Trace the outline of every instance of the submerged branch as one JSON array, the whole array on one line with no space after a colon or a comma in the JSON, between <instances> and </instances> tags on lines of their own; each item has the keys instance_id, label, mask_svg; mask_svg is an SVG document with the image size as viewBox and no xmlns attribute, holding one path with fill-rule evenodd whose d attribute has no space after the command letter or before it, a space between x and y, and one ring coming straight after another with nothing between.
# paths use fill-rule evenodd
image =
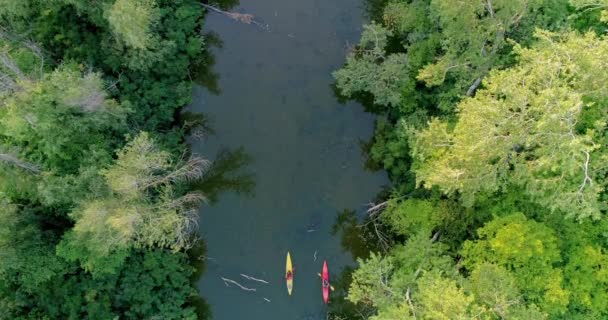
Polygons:
<instances>
[{"instance_id":1,"label":"submerged branch","mask_svg":"<svg viewBox=\"0 0 608 320\"><path fill-rule=\"evenodd\" d=\"M241 273L240 275L245 278L249 280L260 282L265 284L269 284L270 283L264 280L249 276L245 274L243 274Z\"/></svg>"},{"instance_id":2,"label":"submerged branch","mask_svg":"<svg viewBox=\"0 0 608 320\"><path fill-rule=\"evenodd\" d=\"M245 13L245 14L234 12L230 12L222 10L218 8L201 2L201 6L216 13L224 15L236 21L246 24L253 24L263 29L268 30L268 25L265 25L259 22L254 19L254 15Z\"/></svg>"},{"instance_id":3,"label":"submerged branch","mask_svg":"<svg viewBox=\"0 0 608 320\"><path fill-rule=\"evenodd\" d=\"M229 286L229 283L236 285L242 289L242 290L247 291L256 291L256 289L254 288L248 288L244 286L233 280L227 278L221 277L220 277L224 282L227 285L225 286Z\"/></svg>"}]
</instances>

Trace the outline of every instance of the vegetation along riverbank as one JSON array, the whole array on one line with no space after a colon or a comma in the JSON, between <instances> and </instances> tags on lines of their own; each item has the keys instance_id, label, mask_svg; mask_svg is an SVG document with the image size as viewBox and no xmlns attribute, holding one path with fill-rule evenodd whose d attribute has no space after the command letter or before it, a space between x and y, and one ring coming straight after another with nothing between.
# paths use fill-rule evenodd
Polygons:
<instances>
[{"instance_id":1,"label":"vegetation along riverbank","mask_svg":"<svg viewBox=\"0 0 608 320\"><path fill-rule=\"evenodd\" d=\"M369 2L374 21L365 26L359 44L349 52L345 66L334 73L337 87L343 95L363 101L378 116L376 132L368 147L369 165L387 170L393 183L390 195L369 214L368 222L377 225L379 249L358 263L346 299L367 311L371 319L608 319L608 268L606 208L606 117L608 92L606 85L608 42L605 38L608 2L568 0L476 1L395 0ZM351 316L361 318L362 312Z\"/></svg>"}]
</instances>

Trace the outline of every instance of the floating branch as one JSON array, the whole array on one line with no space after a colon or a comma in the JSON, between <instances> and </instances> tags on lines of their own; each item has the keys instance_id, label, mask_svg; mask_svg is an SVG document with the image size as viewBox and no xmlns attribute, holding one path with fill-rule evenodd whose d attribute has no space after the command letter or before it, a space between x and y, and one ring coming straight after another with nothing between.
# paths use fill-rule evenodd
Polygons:
<instances>
[{"instance_id":1,"label":"floating branch","mask_svg":"<svg viewBox=\"0 0 608 320\"><path fill-rule=\"evenodd\" d=\"M367 212L369 215L373 215L380 211L389 204L390 200L388 200L381 203L377 204L376 204L370 207L367 211ZM371 202L370 205L372 205Z\"/></svg>"},{"instance_id":2,"label":"floating branch","mask_svg":"<svg viewBox=\"0 0 608 320\"><path fill-rule=\"evenodd\" d=\"M256 289L254 288L248 288L244 286L233 280L227 278L221 277L220 277L224 282L226 286L229 286L229 283L236 285L242 289L242 290L247 291L254 291L255 293Z\"/></svg>"},{"instance_id":3,"label":"floating branch","mask_svg":"<svg viewBox=\"0 0 608 320\"><path fill-rule=\"evenodd\" d=\"M200 4L207 9L226 16L236 21L247 24L253 24L263 29L268 30L269 28L267 24L266 25L259 22L254 19L254 15L245 13L245 14L235 12L231 12L225 11L213 6L203 3Z\"/></svg>"},{"instance_id":4,"label":"floating branch","mask_svg":"<svg viewBox=\"0 0 608 320\"><path fill-rule=\"evenodd\" d=\"M265 300L265 301L270 303L271 301L271 300L265 297L262 298Z\"/></svg>"},{"instance_id":5,"label":"floating branch","mask_svg":"<svg viewBox=\"0 0 608 320\"><path fill-rule=\"evenodd\" d=\"M270 283L264 280L249 276L245 274L243 274L241 273L240 275L245 278L249 280L255 281L267 284L269 284Z\"/></svg>"}]
</instances>

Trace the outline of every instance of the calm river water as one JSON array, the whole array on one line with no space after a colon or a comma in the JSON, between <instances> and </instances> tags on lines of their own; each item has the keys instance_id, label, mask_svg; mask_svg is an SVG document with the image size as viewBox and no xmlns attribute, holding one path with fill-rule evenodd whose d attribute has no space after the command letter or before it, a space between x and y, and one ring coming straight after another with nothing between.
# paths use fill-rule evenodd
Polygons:
<instances>
[{"instance_id":1,"label":"calm river water","mask_svg":"<svg viewBox=\"0 0 608 320\"><path fill-rule=\"evenodd\" d=\"M339 104L333 93L331 72L343 65L346 47L357 42L364 18L361 0L242 0L239 6L230 10L254 14L257 20L269 25L269 31L254 25L242 24L215 13L207 14L205 29L216 33L223 43L223 47L212 49L216 62L212 69L219 75L219 94L202 87L195 88L192 111L203 112L211 118L215 134L193 145L194 151L210 157L223 148L235 149L241 147L253 160L244 170L255 175L254 194L250 196L227 192L221 195L215 204L201 208L201 232L208 246L206 270L198 285L200 293L210 305L213 320L255 320L325 319L326 308L322 300L320 279L316 276L326 258L332 275L338 275L344 266L354 264L350 253L343 250L339 237L332 236L330 232L339 211L345 209L363 210L387 182L385 174L365 171L360 141L370 139L373 129L373 118L355 103ZM288 297L283 278L286 253L289 249L296 269L293 295ZM244 291L235 286L226 286L221 277L232 279L257 291ZM242 277L240 273L266 280L269 284L250 281Z\"/></svg>"}]
</instances>

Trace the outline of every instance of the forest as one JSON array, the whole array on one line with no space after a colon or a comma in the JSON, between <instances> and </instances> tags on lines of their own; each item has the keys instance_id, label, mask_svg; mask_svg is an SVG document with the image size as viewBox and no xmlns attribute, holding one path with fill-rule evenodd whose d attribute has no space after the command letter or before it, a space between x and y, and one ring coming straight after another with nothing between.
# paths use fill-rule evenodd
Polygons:
<instances>
[{"instance_id":1,"label":"forest","mask_svg":"<svg viewBox=\"0 0 608 320\"><path fill-rule=\"evenodd\" d=\"M196 120L181 124L175 117L177 111L191 100L190 68L204 59L204 38L199 34L203 12L198 2L187 0L107 0L102 1L68 0L41 1L31 0L1 0L0 5L0 187L0 306L2 319L194 319L206 317L193 284L198 274L192 259L195 255L198 207L204 196L189 186L209 171L209 161L189 152L183 139L196 125Z\"/></svg>"},{"instance_id":2,"label":"forest","mask_svg":"<svg viewBox=\"0 0 608 320\"><path fill-rule=\"evenodd\" d=\"M375 135L367 146L369 166L388 171L393 186L370 213L368 220L377 227L373 235L379 249L361 260L353 275L346 299L366 311L369 319L608 319L608 226L606 222L607 104L608 2L601 0L486 0L482 1L392 0L372 3L373 21L365 26L359 43L348 52L346 66L334 72L337 88L344 96L361 101L377 115Z\"/></svg>"},{"instance_id":3,"label":"forest","mask_svg":"<svg viewBox=\"0 0 608 320\"><path fill-rule=\"evenodd\" d=\"M608 173L608 0L363 0L369 19L362 27L359 42L346 48L344 66L327 75L341 101L356 101L375 117L373 138L362 145L368 169L386 172L390 181L360 222L345 210L335 219L364 232L342 241L349 247L362 240L366 249L356 255L357 264L331 280L337 287L324 320L365 319L375 320L440 319L608 319L608 224L606 220ZM193 100L193 81L215 62L208 48L222 42L202 29L205 9L198 0L0 0L0 311L0 319L210 319L212 312L196 286L203 270L205 243L199 239L199 209L204 202L217 202L219 189L247 192L254 182L224 177L222 173L249 161L242 151L220 153L215 162L192 151L187 142L212 130L204 116L182 111ZM239 1L215 7L228 23L265 26L259 33L275 31L252 15L227 11ZM219 95L218 79L206 79L210 91ZM313 223L303 236L312 236L320 223ZM290 42L300 36L281 31Z\"/></svg>"}]
</instances>

